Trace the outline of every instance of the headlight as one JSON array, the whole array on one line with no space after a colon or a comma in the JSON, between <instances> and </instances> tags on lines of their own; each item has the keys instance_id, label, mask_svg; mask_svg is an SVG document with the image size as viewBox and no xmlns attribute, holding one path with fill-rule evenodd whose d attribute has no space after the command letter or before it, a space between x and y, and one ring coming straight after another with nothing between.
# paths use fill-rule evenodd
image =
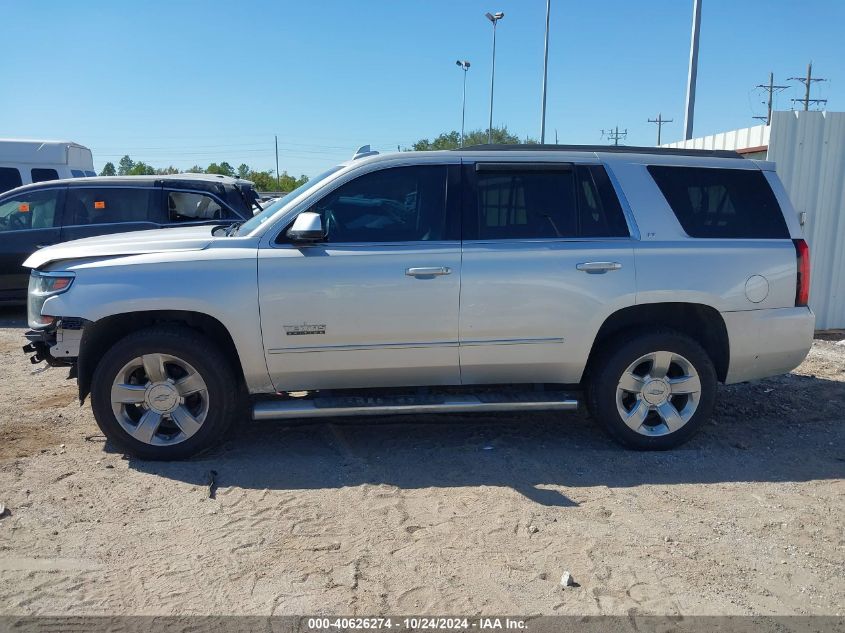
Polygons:
<instances>
[{"instance_id":1,"label":"headlight","mask_svg":"<svg viewBox=\"0 0 845 633\"><path fill-rule=\"evenodd\" d=\"M47 298L67 291L72 284L75 274L71 272L44 272L33 270L30 277L28 292L28 325L34 329L41 329L52 324L55 317L41 314L42 307Z\"/></svg>"}]
</instances>

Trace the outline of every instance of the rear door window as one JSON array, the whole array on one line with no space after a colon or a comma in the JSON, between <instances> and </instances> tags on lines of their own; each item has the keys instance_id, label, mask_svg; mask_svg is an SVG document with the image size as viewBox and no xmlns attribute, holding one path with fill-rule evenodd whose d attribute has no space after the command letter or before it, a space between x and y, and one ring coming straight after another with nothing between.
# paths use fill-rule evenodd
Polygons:
<instances>
[{"instance_id":1,"label":"rear door window","mask_svg":"<svg viewBox=\"0 0 845 633\"><path fill-rule=\"evenodd\" d=\"M574 170L571 165L532 166L515 164L503 165L479 163L476 168L477 239L485 240L508 239L564 238L577 236L578 219Z\"/></svg>"},{"instance_id":2,"label":"rear door window","mask_svg":"<svg viewBox=\"0 0 845 633\"><path fill-rule=\"evenodd\" d=\"M55 228L59 226L59 218L57 213L62 191L59 187L37 191L33 191L10 197L0 203L0 233L23 230Z\"/></svg>"},{"instance_id":3,"label":"rear door window","mask_svg":"<svg viewBox=\"0 0 845 633\"><path fill-rule=\"evenodd\" d=\"M57 180L59 177L57 172L55 169L43 168L33 168L31 171L32 182L34 183L53 180Z\"/></svg>"},{"instance_id":4,"label":"rear door window","mask_svg":"<svg viewBox=\"0 0 845 633\"><path fill-rule=\"evenodd\" d=\"M610 238L629 237L630 233L620 202L604 166L600 165L576 165L568 163L527 163L478 163L465 169L465 177L471 185L466 187L465 207L468 213L464 228L467 240Z\"/></svg>"},{"instance_id":5,"label":"rear door window","mask_svg":"<svg viewBox=\"0 0 845 633\"><path fill-rule=\"evenodd\" d=\"M66 225L79 225L133 222L148 222L150 215L150 208L157 190L142 188L107 188L70 187L67 193L66 208Z\"/></svg>"},{"instance_id":6,"label":"rear door window","mask_svg":"<svg viewBox=\"0 0 845 633\"><path fill-rule=\"evenodd\" d=\"M0 167L0 193L4 192L22 185L22 180L20 172L17 168Z\"/></svg>"},{"instance_id":7,"label":"rear door window","mask_svg":"<svg viewBox=\"0 0 845 633\"><path fill-rule=\"evenodd\" d=\"M618 198L604 167L600 165L579 165L576 170L576 184L578 191L579 225L579 236L600 238L611 237L629 237L630 233Z\"/></svg>"},{"instance_id":8,"label":"rear door window","mask_svg":"<svg viewBox=\"0 0 845 633\"><path fill-rule=\"evenodd\" d=\"M229 219L236 216L216 198L203 193L182 191L167 191L166 196L169 222L176 223Z\"/></svg>"},{"instance_id":9,"label":"rear door window","mask_svg":"<svg viewBox=\"0 0 845 633\"><path fill-rule=\"evenodd\" d=\"M788 238L789 234L781 209L763 173L758 170L687 167L651 165L648 170L672 209L685 232L692 238L734 238L743 239Z\"/></svg>"}]
</instances>

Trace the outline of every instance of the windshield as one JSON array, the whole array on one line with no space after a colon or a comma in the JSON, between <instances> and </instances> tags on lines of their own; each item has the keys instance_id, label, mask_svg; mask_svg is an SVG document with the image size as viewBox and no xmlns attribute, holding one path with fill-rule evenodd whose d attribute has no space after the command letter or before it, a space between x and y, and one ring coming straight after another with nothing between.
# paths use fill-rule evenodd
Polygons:
<instances>
[{"instance_id":1,"label":"windshield","mask_svg":"<svg viewBox=\"0 0 845 633\"><path fill-rule=\"evenodd\" d=\"M235 235L247 235L259 227L280 210L292 202L299 196L308 190L314 187L330 176L344 167L343 165L338 165L309 180L285 195L249 220L240 225Z\"/></svg>"}]
</instances>

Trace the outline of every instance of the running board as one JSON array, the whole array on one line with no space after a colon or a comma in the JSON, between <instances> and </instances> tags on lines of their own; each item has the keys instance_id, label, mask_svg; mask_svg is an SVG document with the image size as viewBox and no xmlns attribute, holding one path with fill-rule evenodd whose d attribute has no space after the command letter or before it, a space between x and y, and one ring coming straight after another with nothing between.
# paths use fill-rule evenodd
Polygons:
<instances>
[{"instance_id":1,"label":"running board","mask_svg":"<svg viewBox=\"0 0 845 633\"><path fill-rule=\"evenodd\" d=\"M293 399L257 402L253 407L253 419L259 421L267 420L359 416L393 415L431 413L461 413L516 412L556 410L576 410L579 402L562 392L526 392L513 394L437 395L370 397L329 397L309 399Z\"/></svg>"}]
</instances>

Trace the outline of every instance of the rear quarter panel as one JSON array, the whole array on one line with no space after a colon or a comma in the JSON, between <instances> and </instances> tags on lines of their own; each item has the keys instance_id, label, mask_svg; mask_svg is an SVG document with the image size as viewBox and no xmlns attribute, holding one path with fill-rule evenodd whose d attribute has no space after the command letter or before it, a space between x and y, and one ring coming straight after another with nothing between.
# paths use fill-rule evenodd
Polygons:
<instances>
[{"instance_id":1,"label":"rear quarter panel","mask_svg":"<svg viewBox=\"0 0 845 633\"><path fill-rule=\"evenodd\" d=\"M672 301L706 304L722 312L789 307L794 306L797 275L795 248L790 239L692 239L685 233L675 215L647 170L647 165L658 164L756 170L760 168L753 160L698 157L694 163L671 156L605 156L606 162L614 173L631 207L640 231L640 240L635 249L638 304ZM797 231L797 220L782 200L783 191L772 185L782 207L791 236Z\"/></svg>"}]
</instances>

